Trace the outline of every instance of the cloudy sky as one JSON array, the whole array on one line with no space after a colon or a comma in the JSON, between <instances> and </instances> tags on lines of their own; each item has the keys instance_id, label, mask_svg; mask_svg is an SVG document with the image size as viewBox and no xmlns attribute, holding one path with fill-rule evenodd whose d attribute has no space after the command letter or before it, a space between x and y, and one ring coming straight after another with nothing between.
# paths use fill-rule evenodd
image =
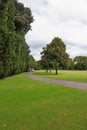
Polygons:
<instances>
[{"instance_id":1,"label":"cloudy sky","mask_svg":"<svg viewBox=\"0 0 87 130\"><path fill-rule=\"evenodd\" d=\"M32 25L32 31L29 31L26 36L26 40L29 45L32 52L31 54L33 55L36 60L39 60L40 58L40 52L42 51L42 47L46 46L46 44L50 43L53 38L55 37L59 37L63 40L66 45L67 50L66 50L69 54L71 58L75 58L74 57L79 55L83 55L87 56L87 0L18 0L22 3L25 3L23 4L31 9L35 21L34 22Z\"/></svg>"}]
</instances>

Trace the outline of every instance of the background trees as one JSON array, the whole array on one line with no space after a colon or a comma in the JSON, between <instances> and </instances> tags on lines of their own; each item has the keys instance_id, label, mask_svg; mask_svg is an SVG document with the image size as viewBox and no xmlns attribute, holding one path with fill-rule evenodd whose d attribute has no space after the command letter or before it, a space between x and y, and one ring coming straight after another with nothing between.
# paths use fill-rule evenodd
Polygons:
<instances>
[{"instance_id":1,"label":"background trees","mask_svg":"<svg viewBox=\"0 0 87 130\"><path fill-rule=\"evenodd\" d=\"M11 75L22 72L27 71L28 71L29 68L28 67L29 62L28 62L30 50L29 47L25 41L25 34L31 29L31 25L29 25L33 22L33 18L31 12L29 8L25 8L23 4L17 2L17 0L4 0L6 1L0 0L0 78L2 78L6 76Z\"/></svg>"},{"instance_id":2,"label":"background trees","mask_svg":"<svg viewBox=\"0 0 87 130\"><path fill-rule=\"evenodd\" d=\"M31 55L29 55L29 71L33 70L31 69L36 69L36 62L33 56Z\"/></svg>"},{"instance_id":3,"label":"background trees","mask_svg":"<svg viewBox=\"0 0 87 130\"><path fill-rule=\"evenodd\" d=\"M87 70L87 56L78 56L74 58L74 69L79 70Z\"/></svg>"},{"instance_id":4,"label":"background trees","mask_svg":"<svg viewBox=\"0 0 87 130\"><path fill-rule=\"evenodd\" d=\"M69 57L69 56L66 52L66 46L62 40L60 38L56 37L50 42L50 43L45 46L47 47L44 47L42 52L41 53L41 58L40 65L42 69L46 69L48 73L48 71L49 69L51 73L51 69L55 69L56 70L56 74L59 72L57 72L60 67L60 69L75 70L87 70L87 56L77 56L73 59Z\"/></svg>"},{"instance_id":5,"label":"background trees","mask_svg":"<svg viewBox=\"0 0 87 130\"><path fill-rule=\"evenodd\" d=\"M60 38L56 37L45 47L44 47L42 52L41 53L41 63L43 67L44 68L48 70L49 69L55 69L56 70L56 74L59 73L57 72L58 68L66 69L67 68L67 64L69 56L66 52L66 47L64 43Z\"/></svg>"}]
</instances>

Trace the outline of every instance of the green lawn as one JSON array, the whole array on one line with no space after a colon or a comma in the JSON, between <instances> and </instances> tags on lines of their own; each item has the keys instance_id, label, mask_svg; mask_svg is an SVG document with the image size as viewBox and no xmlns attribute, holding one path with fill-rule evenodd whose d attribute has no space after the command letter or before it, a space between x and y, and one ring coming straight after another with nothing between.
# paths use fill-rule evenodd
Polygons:
<instances>
[{"instance_id":1,"label":"green lawn","mask_svg":"<svg viewBox=\"0 0 87 130\"><path fill-rule=\"evenodd\" d=\"M5 80L0 80L0 130L87 130L87 92L86 90L82 90L70 88L67 88L59 86L32 80L21 74L21 75L12 76L12 77L4 79Z\"/></svg>"},{"instance_id":2,"label":"green lawn","mask_svg":"<svg viewBox=\"0 0 87 130\"><path fill-rule=\"evenodd\" d=\"M51 75L49 71L48 74L46 71L42 70L39 71L35 71L35 73L33 74L37 75L49 78L57 79L62 80L67 80L76 81L83 82L87 82L87 71L68 71L64 70L66 71L62 70L59 70L59 74L57 75L55 75L55 71L52 71Z\"/></svg>"}]
</instances>

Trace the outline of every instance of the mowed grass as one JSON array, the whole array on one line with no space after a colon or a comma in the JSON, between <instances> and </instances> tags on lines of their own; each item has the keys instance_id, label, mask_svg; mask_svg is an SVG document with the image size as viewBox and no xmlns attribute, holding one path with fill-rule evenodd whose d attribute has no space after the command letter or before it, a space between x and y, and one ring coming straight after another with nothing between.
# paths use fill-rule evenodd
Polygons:
<instances>
[{"instance_id":1,"label":"mowed grass","mask_svg":"<svg viewBox=\"0 0 87 130\"><path fill-rule=\"evenodd\" d=\"M47 72L43 70L38 70L40 71L35 71L34 74L39 76L43 76L43 77L56 79L63 80L77 81L82 82L87 82L87 71L76 71L70 70L72 71L67 70L69 71L65 70L60 70L58 71L58 75L55 75L55 71L53 70L51 71L51 75L49 71L47 74Z\"/></svg>"},{"instance_id":2,"label":"mowed grass","mask_svg":"<svg viewBox=\"0 0 87 130\"><path fill-rule=\"evenodd\" d=\"M18 75L7 78L3 80L0 80L0 130L87 130L87 91L85 90L76 89L59 86L32 80L28 78L23 74L19 75Z\"/></svg>"}]
</instances>

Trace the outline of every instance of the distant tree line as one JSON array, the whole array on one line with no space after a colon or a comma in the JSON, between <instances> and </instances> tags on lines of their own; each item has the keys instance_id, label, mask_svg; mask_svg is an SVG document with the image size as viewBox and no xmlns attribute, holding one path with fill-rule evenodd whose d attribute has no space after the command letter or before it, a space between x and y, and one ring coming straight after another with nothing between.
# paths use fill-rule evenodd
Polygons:
<instances>
[{"instance_id":1,"label":"distant tree line","mask_svg":"<svg viewBox=\"0 0 87 130\"><path fill-rule=\"evenodd\" d=\"M42 48L43 50L41 53L41 59L42 60L38 61L38 66L41 70L42 67L42 69L46 69L48 73L48 69L51 73L52 68L53 69L57 70L55 72L55 74L58 74L58 70L60 69L67 70L87 70L87 56L77 56L73 59L72 60L67 52L66 54L66 46L62 40L63 39L58 38L60 37L55 37L50 43L45 46L47 47Z\"/></svg>"},{"instance_id":2,"label":"distant tree line","mask_svg":"<svg viewBox=\"0 0 87 130\"><path fill-rule=\"evenodd\" d=\"M18 2L17 0L0 0L0 78L4 78L4 77L19 73L26 71L28 71L29 67L29 55L30 51L29 47L26 42L25 39L25 35L30 29L31 31L31 24L33 21L33 17L30 9L29 8L25 8L23 4Z\"/></svg>"}]
</instances>

